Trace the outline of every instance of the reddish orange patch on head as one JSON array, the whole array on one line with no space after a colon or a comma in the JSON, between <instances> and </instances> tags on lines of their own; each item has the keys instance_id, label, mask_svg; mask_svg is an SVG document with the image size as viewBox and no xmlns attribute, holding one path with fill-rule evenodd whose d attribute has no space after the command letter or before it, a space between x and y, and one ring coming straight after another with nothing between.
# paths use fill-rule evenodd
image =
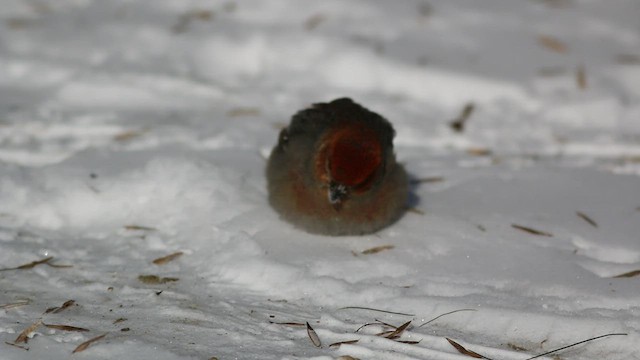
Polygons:
<instances>
[{"instance_id":1,"label":"reddish orange patch on head","mask_svg":"<svg viewBox=\"0 0 640 360\"><path fill-rule=\"evenodd\" d=\"M363 126L353 126L335 131L328 140L329 144L327 163L330 176L332 180L344 185L354 187L365 185L379 167L382 161L382 149L377 134L373 131Z\"/></svg>"}]
</instances>

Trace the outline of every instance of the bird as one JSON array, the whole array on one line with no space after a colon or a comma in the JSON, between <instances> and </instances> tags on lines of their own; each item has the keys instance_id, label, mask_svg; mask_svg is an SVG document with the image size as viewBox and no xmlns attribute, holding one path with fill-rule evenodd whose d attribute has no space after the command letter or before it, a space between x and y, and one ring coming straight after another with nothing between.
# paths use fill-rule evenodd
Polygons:
<instances>
[{"instance_id":1,"label":"bird","mask_svg":"<svg viewBox=\"0 0 640 360\"><path fill-rule=\"evenodd\" d=\"M317 103L294 114L288 126L280 131L277 143L272 150L267 163L266 173L269 203L282 219L309 233L332 236L363 235L373 233L396 222L406 210L409 186L407 173L402 165L396 161L393 145L395 131L390 122L380 115L367 109L348 98L339 98L327 103Z\"/></svg>"}]
</instances>

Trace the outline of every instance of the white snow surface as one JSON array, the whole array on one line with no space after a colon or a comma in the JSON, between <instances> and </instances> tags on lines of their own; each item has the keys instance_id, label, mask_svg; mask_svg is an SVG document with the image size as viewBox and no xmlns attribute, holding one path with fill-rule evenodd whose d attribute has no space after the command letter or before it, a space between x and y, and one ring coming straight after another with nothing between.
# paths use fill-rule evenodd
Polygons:
<instances>
[{"instance_id":1,"label":"white snow surface","mask_svg":"<svg viewBox=\"0 0 640 360\"><path fill-rule=\"evenodd\" d=\"M0 0L0 269L0 359L335 359L346 355L361 359L469 359L447 343L446 336L490 359L523 359L606 333L627 333L593 341L549 355L546 359L640 359L640 276L616 277L640 268L640 1L553 0L347 1L243 0L238 2L99 0ZM356 237L312 236L281 221L268 204L263 167L279 131L300 108L346 95L388 118L396 126L396 155L414 179L441 177L441 181L414 184L408 211L400 221L376 234ZM40 319L45 323L87 328L87 333L38 326L27 343L13 345L19 334ZM356 329L377 320L397 326L412 321L399 340L420 343L403 343L375 335L389 329L379 324ZM469 102L475 105L463 131L455 133L449 125ZM309 322L323 344L316 348L303 327L287 324ZM140 274L179 279L162 285L139 281ZM161 266L151 261L180 250L183 255ZM80 343L107 334L80 353L70 354ZM49 257L53 260L32 268L5 270ZM44 311L73 299L76 304L57 313ZM386 244L394 247L371 255L362 251ZM513 224L549 233L539 236L514 228ZM448 314L424 326L418 326L444 313L462 309L474 310ZM347 307L362 307L410 314L400 315ZM358 343L329 347L330 343L357 339Z\"/></svg>"}]
</instances>

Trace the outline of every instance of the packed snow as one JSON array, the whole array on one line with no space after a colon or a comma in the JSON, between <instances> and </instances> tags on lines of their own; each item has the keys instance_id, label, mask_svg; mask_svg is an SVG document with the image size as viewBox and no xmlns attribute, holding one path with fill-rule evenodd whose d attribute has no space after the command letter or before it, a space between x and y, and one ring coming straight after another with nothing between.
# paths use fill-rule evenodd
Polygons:
<instances>
[{"instance_id":1,"label":"packed snow","mask_svg":"<svg viewBox=\"0 0 640 360\"><path fill-rule=\"evenodd\" d=\"M493 360L525 359L593 337L615 334L550 354L545 359L640 359L640 8L636 0L337 1L251 0L219 2L198 1L0 0L0 345L0 359L348 359L469 359L446 339ZM280 129L299 108L345 95L388 118L396 128L395 152L414 180L406 213L400 221L373 235L350 237L310 236L281 220L268 204L263 168ZM394 328L411 321L405 330L389 337Z\"/></svg>"}]
</instances>

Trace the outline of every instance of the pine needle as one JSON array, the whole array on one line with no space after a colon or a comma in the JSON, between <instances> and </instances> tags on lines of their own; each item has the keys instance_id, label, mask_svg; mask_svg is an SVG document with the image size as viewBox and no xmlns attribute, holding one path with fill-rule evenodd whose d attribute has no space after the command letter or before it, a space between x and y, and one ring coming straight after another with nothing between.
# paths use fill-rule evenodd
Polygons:
<instances>
[{"instance_id":1,"label":"pine needle","mask_svg":"<svg viewBox=\"0 0 640 360\"><path fill-rule=\"evenodd\" d=\"M448 315L453 314L458 312L471 311L476 311L476 309L460 309L452 311L440 315L418 326L418 328L422 327L437 320L442 317Z\"/></svg>"},{"instance_id":2,"label":"pine needle","mask_svg":"<svg viewBox=\"0 0 640 360\"><path fill-rule=\"evenodd\" d=\"M180 279L173 277L160 277L156 275L138 275L138 280L146 284L164 284L177 281Z\"/></svg>"},{"instance_id":3,"label":"pine needle","mask_svg":"<svg viewBox=\"0 0 640 360\"><path fill-rule=\"evenodd\" d=\"M378 246L362 251L361 254L366 255L374 254L379 253L379 252L393 249L396 246L392 245L380 245L382 246Z\"/></svg>"},{"instance_id":4,"label":"pine needle","mask_svg":"<svg viewBox=\"0 0 640 360\"><path fill-rule=\"evenodd\" d=\"M6 268L0 269L0 271L18 270L22 270L34 268L35 266L47 263L53 259L55 257L51 256L40 260L35 261L12 268Z\"/></svg>"},{"instance_id":5,"label":"pine needle","mask_svg":"<svg viewBox=\"0 0 640 360\"><path fill-rule=\"evenodd\" d=\"M152 227L130 224L131 225L126 225L124 226L125 230L134 231L140 230L143 231L156 231L157 229Z\"/></svg>"},{"instance_id":6,"label":"pine needle","mask_svg":"<svg viewBox=\"0 0 640 360\"><path fill-rule=\"evenodd\" d=\"M79 345L74 349L72 353L74 353L81 352L85 350L93 343L100 340L106 336L107 335L105 332L105 334L95 337L84 342Z\"/></svg>"},{"instance_id":7,"label":"pine needle","mask_svg":"<svg viewBox=\"0 0 640 360\"><path fill-rule=\"evenodd\" d=\"M90 331L89 329L72 326L68 325L52 324L43 324L45 327L60 330L66 331L81 332L86 332Z\"/></svg>"},{"instance_id":8,"label":"pine needle","mask_svg":"<svg viewBox=\"0 0 640 360\"><path fill-rule=\"evenodd\" d=\"M581 344L599 339L606 337L615 336L626 336L629 334L623 333L610 333L612 334L608 334L602 335L588 339L569 345L560 348L541 354L526 359L526 360L530 360L538 358L555 353L559 351L567 349Z\"/></svg>"},{"instance_id":9,"label":"pine needle","mask_svg":"<svg viewBox=\"0 0 640 360\"><path fill-rule=\"evenodd\" d=\"M633 270L635 271L630 271L625 273L614 276L612 277L615 278L627 278L634 277L640 275L640 270Z\"/></svg>"},{"instance_id":10,"label":"pine needle","mask_svg":"<svg viewBox=\"0 0 640 360\"><path fill-rule=\"evenodd\" d=\"M481 358L490 360L492 360L488 358L473 351L467 349L461 345L449 338L446 338L447 341L462 354L470 357L477 358Z\"/></svg>"},{"instance_id":11,"label":"pine needle","mask_svg":"<svg viewBox=\"0 0 640 360\"><path fill-rule=\"evenodd\" d=\"M565 43L554 37L547 35L540 35L538 38L538 43L549 50L558 53L565 53L568 51L568 47Z\"/></svg>"},{"instance_id":12,"label":"pine needle","mask_svg":"<svg viewBox=\"0 0 640 360\"><path fill-rule=\"evenodd\" d=\"M353 306L350 306L346 307L338 308L337 310L355 309L360 310L366 310L380 312L390 314L406 316L415 316L415 314L413 314L403 313L390 311L377 309L365 307Z\"/></svg>"},{"instance_id":13,"label":"pine needle","mask_svg":"<svg viewBox=\"0 0 640 360\"><path fill-rule=\"evenodd\" d=\"M579 65L576 71L576 83L578 87L580 90L584 90L588 87L586 71L584 65Z\"/></svg>"},{"instance_id":14,"label":"pine needle","mask_svg":"<svg viewBox=\"0 0 640 360\"><path fill-rule=\"evenodd\" d=\"M54 307L48 308L45 312L45 314L52 313L59 313L63 311L71 306L75 304L75 300L67 300L59 307Z\"/></svg>"},{"instance_id":15,"label":"pine needle","mask_svg":"<svg viewBox=\"0 0 640 360\"><path fill-rule=\"evenodd\" d=\"M550 233L524 226L515 224L510 225L516 229L526 232L533 235L549 237L553 237L554 236Z\"/></svg>"},{"instance_id":16,"label":"pine needle","mask_svg":"<svg viewBox=\"0 0 640 360\"><path fill-rule=\"evenodd\" d=\"M183 252L179 251L156 259L152 261L153 264L158 265L162 265L167 263L183 255Z\"/></svg>"},{"instance_id":17,"label":"pine needle","mask_svg":"<svg viewBox=\"0 0 640 360\"><path fill-rule=\"evenodd\" d=\"M5 341L5 344L27 351L30 349L23 346L17 345L17 344Z\"/></svg>"},{"instance_id":18,"label":"pine needle","mask_svg":"<svg viewBox=\"0 0 640 360\"><path fill-rule=\"evenodd\" d=\"M349 344L354 344L358 342L360 340L356 339L354 340L352 340L342 341L330 344L328 347L338 347L342 345Z\"/></svg>"},{"instance_id":19,"label":"pine needle","mask_svg":"<svg viewBox=\"0 0 640 360\"><path fill-rule=\"evenodd\" d=\"M2 305L0 305L0 309L6 310L9 309L22 306L28 305L31 302L28 300L24 300L15 303L11 303Z\"/></svg>"},{"instance_id":20,"label":"pine needle","mask_svg":"<svg viewBox=\"0 0 640 360\"><path fill-rule=\"evenodd\" d=\"M303 327L306 325L304 323L292 322L276 322L270 321L268 322L274 324L279 325L292 326L296 326Z\"/></svg>"},{"instance_id":21,"label":"pine needle","mask_svg":"<svg viewBox=\"0 0 640 360\"><path fill-rule=\"evenodd\" d=\"M449 124L452 129L456 132L460 133L464 131L465 124L472 113L475 107L473 103L467 103L462 110L460 114L456 119L452 120Z\"/></svg>"},{"instance_id":22,"label":"pine needle","mask_svg":"<svg viewBox=\"0 0 640 360\"><path fill-rule=\"evenodd\" d=\"M596 228L598 227L598 225L595 221L585 214L577 210L576 215L584 220L591 225Z\"/></svg>"}]
</instances>

